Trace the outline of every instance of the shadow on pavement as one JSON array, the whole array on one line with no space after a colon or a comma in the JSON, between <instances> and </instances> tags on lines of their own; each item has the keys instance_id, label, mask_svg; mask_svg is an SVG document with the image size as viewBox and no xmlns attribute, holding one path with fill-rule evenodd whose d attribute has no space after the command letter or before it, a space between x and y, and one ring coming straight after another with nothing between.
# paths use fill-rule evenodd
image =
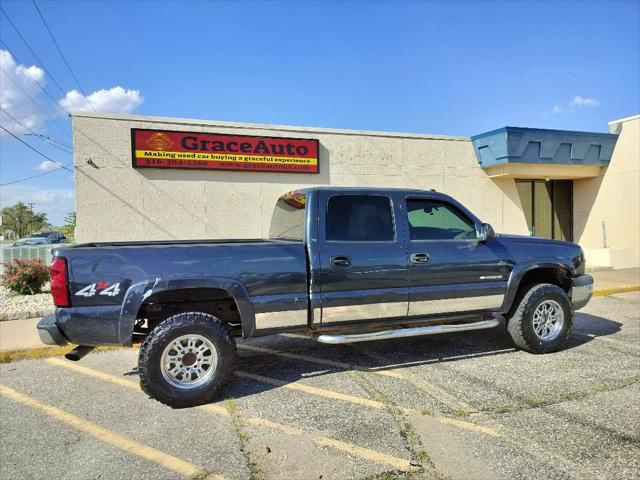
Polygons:
<instances>
[{"instance_id":1,"label":"shadow on pavement","mask_svg":"<svg viewBox=\"0 0 640 480\"><path fill-rule=\"evenodd\" d=\"M338 362L351 365L354 370L379 372L431 364L454 362L471 358L499 356L517 352L503 324L493 329L388 340L339 345L329 345L319 344L307 339L289 338L285 341L269 341L269 337L260 338L260 347L273 349L282 352ZM287 358L273 354L241 349L237 369L242 371L275 379L285 383L292 383L306 378L322 376L345 371L344 368L298 359ZM575 317L572 333L564 349L570 350L591 342L598 337L611 335L621 330L622 324L602 317L578 312ZM235 398L248 396L282 387L258 381L232 377L226 388L227 394ZM256 345L255 339L239 344Z\"/></svg>"},{"instance_id":2,"label":"shadow on pavement","mask_svg":"<svg viewBox=\"0 0 640 480\"><path fill-rule=\"evenodd\" d=\"M320 363L324 360L342 363L357 371L381 372L430 364L454 362L466 359L499 356L516 352L505 326L501 325L493 329L358 343L354 344L334 345L319 344L310 339L297 338L267 337L245 341L239 340L239 345L253 345L278 351L318 359L317 363L307 360L286 358L275 354L240 348L237 370L270 378L283 384L293 383L303 379L347 371L349 369ZM564 350L576 348L588 343L599 337L613 334L621 330L622 324L602 317L578 312L575 317L572 333ZM225 387L225 394L233 398L241 398L283 387L279 385L233 376ZM122 375L127 376L137 376L139 370L135 367Z\"/></svg>"}]
</instances>

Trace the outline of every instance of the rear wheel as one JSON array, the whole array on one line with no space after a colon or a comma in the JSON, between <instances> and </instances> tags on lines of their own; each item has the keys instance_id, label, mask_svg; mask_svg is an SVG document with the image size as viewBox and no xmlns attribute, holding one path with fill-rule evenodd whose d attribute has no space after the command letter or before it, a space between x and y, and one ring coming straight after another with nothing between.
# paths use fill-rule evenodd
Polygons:
<instances>
[{"instance_id":1,"label":"rear wheel","mask_svg":"<svg viewBox=\"0 0 640 480\"><path fill-rule=\"evenodd\" d=\"M570 333L573 322L573 312L569 298L564 290L554 284L535 284L528 287L512 315L508 320L508 330L516 346L531 353L547 353L559 350L563 347Z\"/></svg>"},{"instance_id":2,"label":"rear wheel","mask_svg":"<svg viewBox=\"0 0 640 480\"><path fill-rule=\"evenodd\" d=\"M208 403L214 398L233 371L236 360L236 348L235 341L225 326L213 315L196 312L189 312L173 316L162 322L151 331L141 347L138 364L141 387L149 396L163 403L176 408L187 407Z\"/></svg>"}]
</instances>

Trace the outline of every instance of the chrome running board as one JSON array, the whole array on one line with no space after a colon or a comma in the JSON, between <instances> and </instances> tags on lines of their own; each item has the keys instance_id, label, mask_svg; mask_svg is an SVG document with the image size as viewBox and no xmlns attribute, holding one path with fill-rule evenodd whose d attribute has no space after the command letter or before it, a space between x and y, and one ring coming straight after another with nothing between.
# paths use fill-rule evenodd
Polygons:
<instances>
[{"instance_id":1,"label":"chrome running board","mask_svg":"<svg viewBox=\"0 0 640 480\"><path fill-rule=\"evenodd\" d=\"M337 335L321 334L313 337L317 342L328 344L340 344L351 343L375 340L390 339L436 334L456 332L492 328L498 326L500 322L496 318L471 323L459 324L447 324L419 327L378 331L369 333Z\"/></svg>"}]
</instances>

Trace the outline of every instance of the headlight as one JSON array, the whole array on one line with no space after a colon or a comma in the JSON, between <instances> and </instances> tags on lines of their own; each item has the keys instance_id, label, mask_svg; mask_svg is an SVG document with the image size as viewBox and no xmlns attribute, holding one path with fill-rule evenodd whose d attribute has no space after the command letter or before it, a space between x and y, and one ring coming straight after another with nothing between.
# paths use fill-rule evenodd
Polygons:
<instances>
[{"instance_id":1,"label":"headlight","mask_svg":"<svg viewBox=\"0 0 640 480\"><path fill-rule=\"evenodd\" d=\"M580 252L578 256L577 256L572 259L572 263L576 271L576 275L581 275L585 273L585 262L584 253L582 249L583 248L580 248Z\"/></svg>"}]
</instances>

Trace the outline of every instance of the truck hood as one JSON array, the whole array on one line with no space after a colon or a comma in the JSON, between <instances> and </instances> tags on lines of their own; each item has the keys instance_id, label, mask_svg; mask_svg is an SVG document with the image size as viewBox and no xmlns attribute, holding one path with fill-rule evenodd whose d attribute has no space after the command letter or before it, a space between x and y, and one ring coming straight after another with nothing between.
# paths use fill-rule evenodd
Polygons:
<instances>
[{"instance_id":1,"label":"truck hood","mask_svg":"<svg viewBox=\"0 0 640 480\"><path fill-rule=\"evenodd\" d=\"M520 235L498 235L497 239L510 254L515 261L527 261L537 258L545 258L566 259L572 263L574 274L580 274L584 273L585 267L584 255L581 247L574 243L558 240Z\"/></svg>"},{"instance_id":2,"label":"truck hood","mask_svg":"<svg viewBox=\"0 0 640 480\"><path fill-rule=\"evenodd\" d=\"M498 238L506 240L509 242L518 243L526 243L540 245L549 245L561 247L570 247L581 248L576 244L571 242L559 240L549 239L540 237L520 235L510 234L499 234Z\"/></svg>"}]
</instances>

